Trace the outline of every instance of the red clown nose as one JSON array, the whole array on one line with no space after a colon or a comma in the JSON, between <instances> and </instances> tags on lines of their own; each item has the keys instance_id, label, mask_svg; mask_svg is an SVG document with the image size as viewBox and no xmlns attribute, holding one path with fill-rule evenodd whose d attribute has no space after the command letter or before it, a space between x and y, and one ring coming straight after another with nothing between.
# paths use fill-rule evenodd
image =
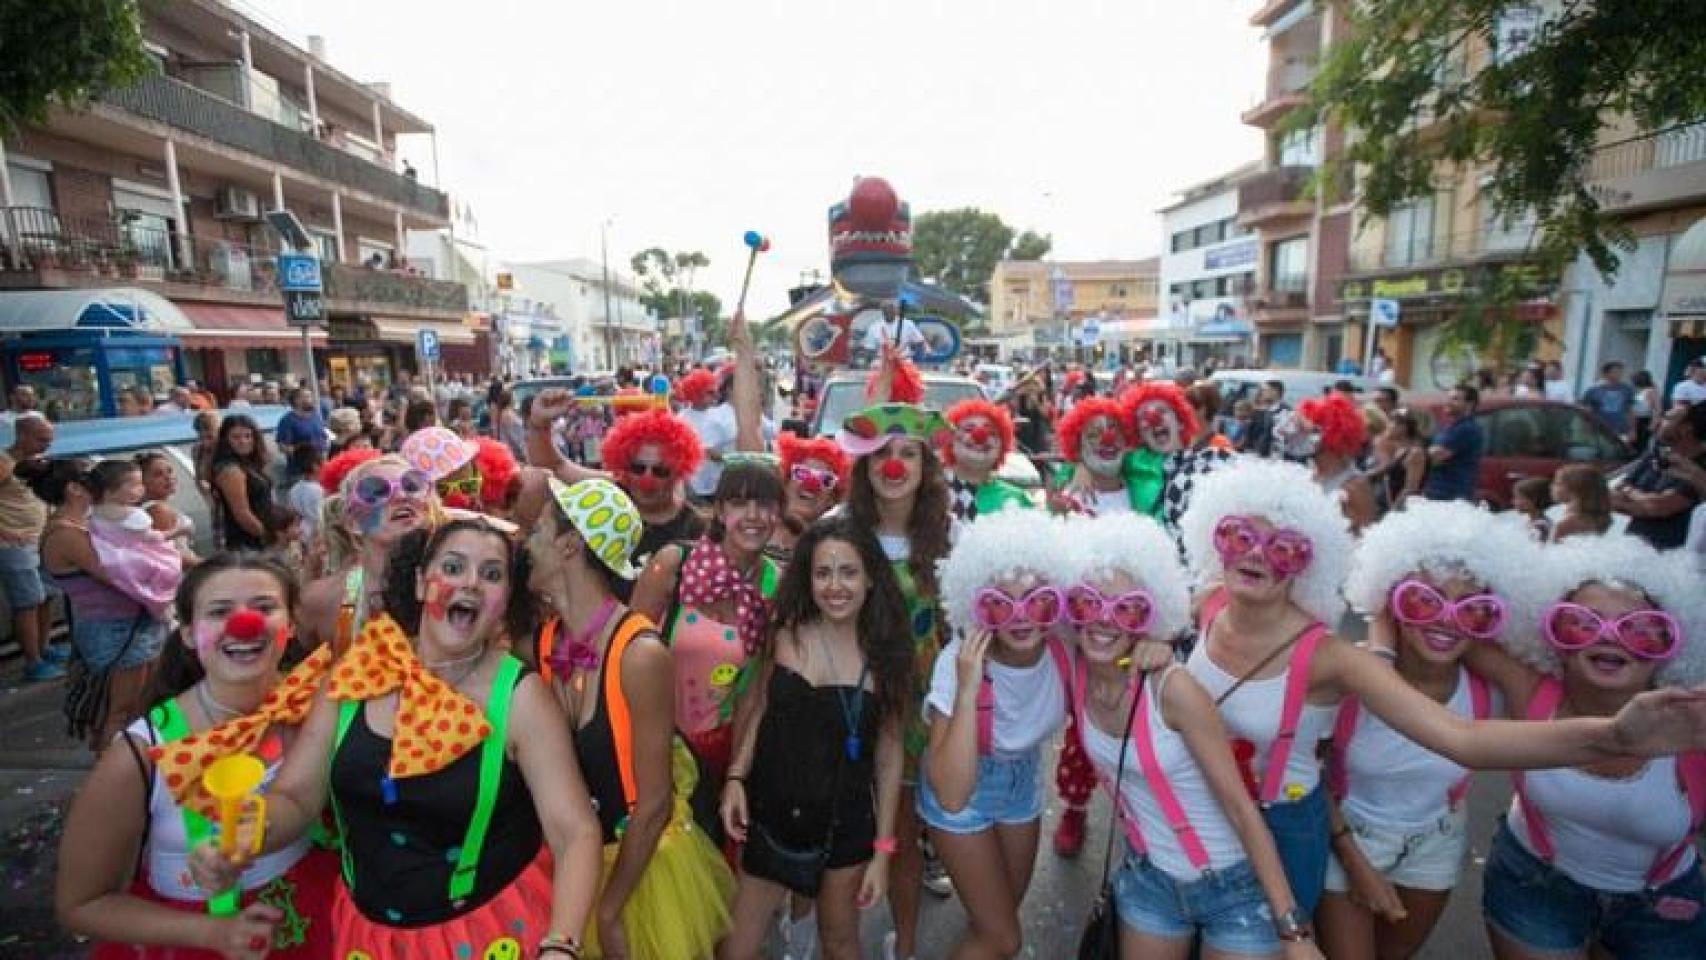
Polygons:
<instances>
[{"instance_id":1,"label":"red clown nose","mask_svg":"<svg viewBox=\"0 0 1706 960\"><path fill-rule=\"evenodd\" d=\"M228 618L225 625L226 635L238 640L249 640L260 636L266 631L266 617L258 611L246 607L235 611Z\"/></svg>"},{"instance_id":2,"label":"red clown nose","mask_svg":"<svg viewBox=\"0 0 1706 960\"><path fill-rule=\"evenodd\" d=\"M880 468L880 474L883 479L893 482L904 480L907 471L904 463L896 457L884 461Z\"/></svg>"},{"instance_id":3,"label":"red clown nose","mask_svg":"<svg viewBox=\"0 0 1706 960\"><path fill-rule=\"evenodd\" d=\"M648 474L637 474L632 477L630 482L637 493L650 494L655 492L661 487L661 481Z\"/></svg>"},{"instance_id":4,"label":"red clown nose","mask_svg":"<svg viewBox=\"0 0 1706 960\"><path fill-rule=\"evenodd\" d=\"M982 424L978 424L973 426L967 431L968 439L972 445L981 447L987 444L990 439L990 431L988 427Z\"/></svg>"}]
</instances>

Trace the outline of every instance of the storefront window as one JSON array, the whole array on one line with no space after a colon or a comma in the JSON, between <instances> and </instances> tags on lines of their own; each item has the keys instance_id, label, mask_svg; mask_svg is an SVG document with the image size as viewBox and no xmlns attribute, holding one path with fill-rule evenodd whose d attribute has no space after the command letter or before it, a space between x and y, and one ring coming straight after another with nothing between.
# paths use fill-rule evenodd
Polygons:
<instances>
[{"instance_id":1,"label":"storefront window","mask_svg":"<svg viewBox=\"0 0 1706 960\"><path fill-rule=\"evenodd\" d=\"M359 384L364 384L369 388L388 388L393 380L389 358L384 356L333 356L327 360L328 376L330 383L352 388Z\"/></svg>"},{"instance_id":2,"label":"storefront window","mask_svg":"<svg viewBox=\"0 0 1706 960\"><path fill-rule=\"evenodd\" d=\"M38 397L43 399L43 411L51 420L60 421L92 419L101 416L101 396L93 349L84 348L23 352L16 355L19 383L33 387Z\"/></svg>"},{"instance_id":3,"label":"storefront window","mask_svg":"<svg viewBox=\"0 0 1706 960\"><path fill-rule=\"evenodd\" d=\"M107 355L111 386L116 393L140 385L154 395L166 394L175 383L175 369L173 352L168 348L145 348L110 348Z\"/></svg>"}]
</instances>

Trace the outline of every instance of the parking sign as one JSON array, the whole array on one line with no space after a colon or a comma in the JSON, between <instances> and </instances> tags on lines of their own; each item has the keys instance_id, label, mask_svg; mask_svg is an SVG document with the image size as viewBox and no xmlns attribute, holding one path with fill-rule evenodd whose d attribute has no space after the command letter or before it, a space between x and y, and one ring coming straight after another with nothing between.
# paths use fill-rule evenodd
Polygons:
<instances>
[{"instance_id":1,"label":"parking sign","mask_svg":"<svg viewBox=\"0 0 1706 960\"><path fill-rule=\"evenodd\" d=\"M321 266L319 260L316 256L305 254L280 254L277 259L279 286L283 292L320 292L322 288Z\"/></svg>"},{"instance_id":2,"label":"parking sign","mask_svg":"<svg viewBox=\"0 0 1706 960\"><path fill-rule=\"evenodd\" d=\"M1373 325L1379 327L1395 328L1399 325L1400 305L1397 300L1384 298L1373 298L1370 303L1370 314Z\"/></svg>"},{"instance_id":3,"label":"parking sign","mask_svg":"<svg viewBox=\"0 0 1706 960\"><path fill-rule=\"evenodd\" d=\"M440 357L440 343L438 335L434 330L424 328L418 331L417 342L417 350L420 360L436 363Z\"/></svg>"}]
</instances>

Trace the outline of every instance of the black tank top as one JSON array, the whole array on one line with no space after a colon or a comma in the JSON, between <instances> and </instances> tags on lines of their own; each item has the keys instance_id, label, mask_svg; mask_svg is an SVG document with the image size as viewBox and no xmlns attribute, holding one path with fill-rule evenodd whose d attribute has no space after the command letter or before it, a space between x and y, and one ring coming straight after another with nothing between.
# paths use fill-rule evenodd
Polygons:
<instances>
[{"instance_id":1,"label":"black tank top","mask_svg":"<svg viewBox=\"0 0 1706 960\"><path fill-rule=\"evenodd\" d=\"M752 814L787 843L805 845L820 843L827 832L832 810L842 830L854 833L874 818L875 755L879 730L877 702L871 692L849 686L815 687L794 671L778 663L771 674L765 713L758 730L748 788ZM848 729L846 711L854 708L854 696L858 698L859 753L854 759L846 755Z\"/></svg>"},{"instance_id":2,"label":"black tank top","mask_svg":"<svg viewBox=\"0 0 1706 960\"><path fill-rule=\"evenodd\" d=\"M607 673L611 668L611 657L605 656L601 661L595 689L596 701L593 716L586 725L575 730L573 735L579 763L600 822L605 844L616 842L628 811L628 799L624 794L606 693ZM611 633L613 638L629 626L629 621L642 616L629 610Z\"/></svg>"},{"instance_id":3,"label":"black tank top","mask_svg":"<svg viewBox=\"0 0 1706 960\"><path fill-rule=\"evenodd\" d=\"M370 921L396 927L418 927L440 923L478 908L511 883L539 853L543 834L527 784L518 766L505 757L497 797L471 894L458 904L447 900L451 873L478 796L480 750L472 750L436 773L393 781L396 802L387 804L381 784L393 744L370 729L364 703L332 761L330 783L345 830L343 839L353 859L355 880L351 899Z\"/></svg>"}]
</instances>

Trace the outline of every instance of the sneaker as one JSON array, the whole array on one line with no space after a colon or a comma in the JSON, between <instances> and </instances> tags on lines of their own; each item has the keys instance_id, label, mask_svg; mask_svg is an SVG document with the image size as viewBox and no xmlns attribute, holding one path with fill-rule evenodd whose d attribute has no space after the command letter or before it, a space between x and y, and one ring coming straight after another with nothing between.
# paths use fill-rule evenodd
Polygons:
<instances>
[{"instance_id":1,"label":"sneaker","mask_svg":"<svg viewBox=\"0 0 1706 960\"><path fill-rule=\"evenodd\" d=\"M815 909L796 920L792 919L786 902L777 923L782 943L784 960L811 960L815 956L818 944L818 935Z\"/></svg>"},{"instance_id":2,"label":"sneaker","mask_svg":"<svg viewBox=\"0 0 1706 960\"><path fill-rule=\"evenodd\" d=\"M937 897L945 899L953 895L954 890L953 881L934 851L926 848L922 884L925 890Z\"/></svg>"},{"instance_id":3,"label":"sneaker","mask_svg":"<svg viewBox=\"0 0 1706 960\"><path fill-rule=\"evenodd\" d=\"M71 656L72 648L69 643L60 643L47 646L43 653L42 660L53 664L64 664L68 662Z\"/></svg>"},{"instance_id":4,"label":"sneaker","mask_svg":"<svg viewBox=\"0 0 1706 960\"><path fill-rule=\"evenodd\" d=\"M899 958L896 953L895 947L897 935L895 931L891 930L885 934L883 944L883 956L884 960L915 960L915 957Z\"/></svg>"},{"instance_id":5,"label":"sneaker","mask_svg":"<svg viewBox=\"0 0 1706 960\"><path fill-rule=\"evenodd\" d=\"M50 662L44 658L26 666L23 671L22 677L25 683L37 683L63 679L66 675L65 668L59 664Z\"/></svg>"},{"instance_id":6,"label":"sneaker","mask_svg":"<svg viewBox=\"0 0 1706 960\"><path fill-rule=\"evenodd\" d=\"M1054 850L1058 856L1069 859L1074 858L1081 852L1085 840L1086 830L1086 810L1081 807L1067 807L1060 818L1053 839Z\"/></svg>"}]
</instances>

